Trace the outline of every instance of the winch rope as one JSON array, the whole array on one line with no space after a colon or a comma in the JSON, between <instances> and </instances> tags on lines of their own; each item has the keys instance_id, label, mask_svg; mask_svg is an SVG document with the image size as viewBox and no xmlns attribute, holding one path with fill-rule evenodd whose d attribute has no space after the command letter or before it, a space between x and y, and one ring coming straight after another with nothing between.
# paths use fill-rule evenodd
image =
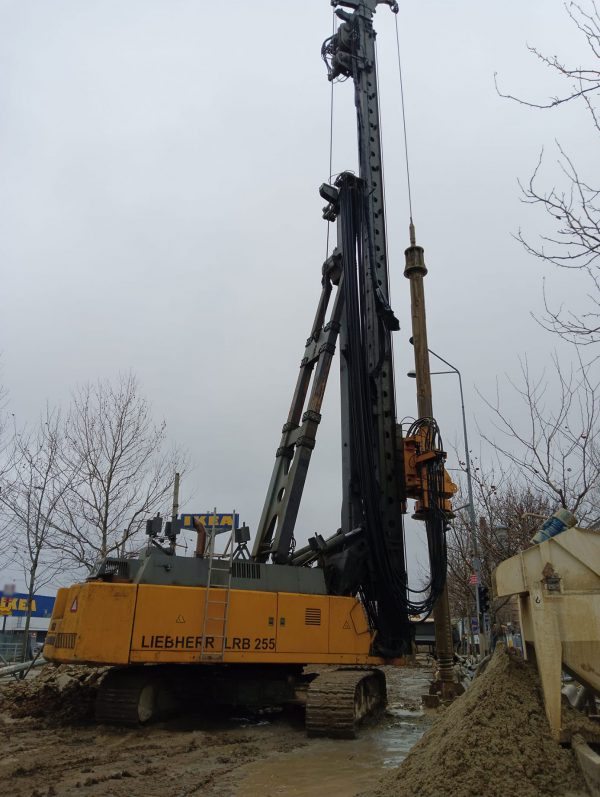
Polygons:
<instances>
[{"instance_id":1,"label":"winch rope","mask_svg":"<svg viewBox=\"0 0 600 797\"><path fill-rule=\"evenodd\" d=\"M411 225L413 222L413 211L410 173L408 148L407 131L403 79L401 61L401 55L397 15L394 16L395 22L398 68L399 74L401 101L402 120L403 126L406 171L410 219Z\"/></svg>"}]
</instances>

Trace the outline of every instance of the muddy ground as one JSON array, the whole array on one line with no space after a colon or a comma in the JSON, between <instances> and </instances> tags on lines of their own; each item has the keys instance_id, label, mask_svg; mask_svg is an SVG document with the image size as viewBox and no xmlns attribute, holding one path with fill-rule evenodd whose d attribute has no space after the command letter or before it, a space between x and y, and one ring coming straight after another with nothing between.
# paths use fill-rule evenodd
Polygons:
<instances>
[{"instance_id":1,"label":"muddy ground","mask_svg":"<svg viewBox=\"0 0 600 797\"><path fill-rule=\"evenodd\" d=\"M215 713L198 717L187 717L136 730L97 725L75 718L66 725L49 726L43 718L10 716L6 710L11 686L6 683L0 692L0 781L3 793L16 797L82 797L186 797L191 794L212 797L315 797L349 797L372 790L383 771L397 766L429 726L433 718L420 708L420 695L426 691L432 672L424 665L414 668L385 668L388 682L388 710L376 726L364 728L356 741L307 739L304 733L302 712L291 710L261 716Z\"/></svg>"}]
</instances>

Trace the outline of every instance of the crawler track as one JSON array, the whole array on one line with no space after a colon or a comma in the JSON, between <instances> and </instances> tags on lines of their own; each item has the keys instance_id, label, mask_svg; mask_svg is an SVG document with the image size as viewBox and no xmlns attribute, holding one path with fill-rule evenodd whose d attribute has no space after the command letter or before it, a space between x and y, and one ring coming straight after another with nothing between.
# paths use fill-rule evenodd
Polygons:
<instances>
[{"instance_id":1,"label":"crawler track","mask_svg":"<svg viewBox=\"0 0 600 797\"><path fill-rule=\"evenodd\" d=\"M380 670L368 668L342 668L324 671L311 681L306 692L306 731L309 736L325 736L337 738L355 738L359 724L365 719L379 713L386 705L386 688L385 677ZM96 701L96 718L99 722L122 725L137 726L171 714L174 706L181 703L169 687L170 680L162 667L146 666L127 668L116 668L107 674L99 689ZM239 700L231 700L231 693L228 699L222 701L224 705L238 704ZM284 695L275 695L268 703L278 702Z\"/></svg>"},{"instance_id":2,"label":"crawler track","mask_svg":"<svg viewBox=\"0 0 600 797\"><path fill-rule=\"evenodd\" d=\"M309 736L325 736L337 738L355 738L358 726L363 719L378 714L386 705L386 688L385 677L380 670L358 669L348 668L323 672L312 681L308 690L306 706L306 731Z\"/></svg>"},{"instance_id":3,"label":"crawler track","mask_svg":"<svg viewBox=\"0 0 600 797\"><path fill-rule=\"evenodd\" d=\"M118 724L135 726L155 719L157 711L158 684L150 668L138 667L130 670L116 669L110 672L103 681L97 695L95 713L97 721Z\"/></svg>"}]
</instances>

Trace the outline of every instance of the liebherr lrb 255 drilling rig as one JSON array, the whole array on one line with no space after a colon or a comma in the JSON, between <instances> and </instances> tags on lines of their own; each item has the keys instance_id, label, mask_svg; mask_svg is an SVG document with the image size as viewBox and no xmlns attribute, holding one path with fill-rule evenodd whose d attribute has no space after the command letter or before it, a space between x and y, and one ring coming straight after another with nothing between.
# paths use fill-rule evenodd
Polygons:
<instances>
[{"instance_id":1,"label":"liebherr lrb 255 drilling rig","mask_svg":"<svg viewBox=\"0 0 600 797\"><path fill-rule=\"evenodd\" d=\"M322 290L281 441L251 556L247 556L245 529L236 530L229 560L214 558L211 545L203 558L178 557L172 549L150 544L147 553L134 559L105 559L85 583L60 590L43 654L51 661L115 665L100 689L97 710L99 719L130 722L144 721L180 697L235 704L306 702L309 733L352 735L359 719L385 701L385 682L380 671L363 666L397 662L413 651L413 614L434 609L442 685L452 688L452 648L446 595L445 525L455 487L447 476L439 433L432 416L423 291L424 251L415 245L412 225L405 272L411 283L414 342L420 417L404 437L396 417L392 333L400 327L390 306L373 15L380 2L398 10L393 0L332 0L341 26L321 47L331 81L343 76L354 81L360 168L359 176L347 172L320 188L327 223L337 223L337 246L322 267ZM340 351L343 497L340 529L327 540L316 534L303 549L295 549L293 537L300 502L321 416L325 388L338 338ZM424 602L412 603L408 589L403 519L408 499L417 499L415 515L426 523L432 582ZM318 676L302 673L306 664L338 665Z\"/></svg>"}]
</instances>

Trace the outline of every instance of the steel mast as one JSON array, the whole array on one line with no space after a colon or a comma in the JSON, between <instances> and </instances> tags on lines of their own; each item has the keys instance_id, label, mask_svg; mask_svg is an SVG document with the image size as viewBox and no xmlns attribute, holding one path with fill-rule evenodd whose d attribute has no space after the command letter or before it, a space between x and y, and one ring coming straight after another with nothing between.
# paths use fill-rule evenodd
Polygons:
<instances>
[{"instance_id":1,"label":"steel mast","mask_svg":"<svg viewBox=\"0 0 600 797\"><path fill-rule=\"evenodd\" d=\"M305 566L318 560L324 569L330 594L360 594L376 634L376 652L389 659L412 651L413 630L409 615L436 604L437 640L444 682L452 663L452 643L445 591L445 520L454 487L443 468L445 454L437 443L437 427L432 417L428 362L418 358L418 393L428 392L428 402L419 394L420 420L415 423L415 433L404 439L396 417L392 333L400 327L390 307L382 161L373 16L377 6L385 2L396 13L398 5L390 0L331 0L334 6L346 6L334 12L342 21L336 33L324 42L322 50L330 81L345 77L353 79L359 156L359 175L344 171L332 185L321 185L320 193L327 203L323 216L329 222L337 221L337 246L323 266L322 293L305 350L288 418L284 426L251 557L256 561ZM304 548L295 551L294 529L318 427L324 391L338 334L340 341L343 502L340 530L326 541L317 533ZM416 604L409 599L405 558L403 517L409 497L417 499L417 516L426 522L432 569L431 596ZM412 291L413 332L420 352L425 331L424 302ZM411 240L405 273L422 288L422 250ZM336 296L327 322L329 300ZM410 269L409 252L415 258Z\"/></svg>"},{"instance_id":2,"label":"steel mast","mask_svg":"<svg viewBox=\"0 0 600 797\"><path fill-rule=\"evenodd\" d=\"M394 0L331 0L333 6L344 6L353 10L352 14L339 8L335 14L343 20L336 33L323 49L331 55L329 79L333 80L341 75L354 78L360 173L366 185L367 206L364 251L366 256L365 271L373 277L365 282L370 339L368 344L369 370L375 375L377 403L375 414L378 419L379 480L381 488L383 530L404 565L403 543L397 539L400 504L406 500L406 487L397 483L400 477L397 452L395 399L390 331L399 328L389 307L389 290L378 92L376 67L375 34L372 21L377 5L385 3L397 14L398 6ZM411 285L411 310L417 380L418 413L420 418L433 419L432 397L428 356L423 278L426 272L422 248L416 246L413 223L411 218L410 233L410 247L406 251L406 275ZM447 694L454 690L452 637L447 588L445 583L433 610L436 628L436 643L443 691ZM420 513L425 522L430 548L445 534L444 523L437 507L430 507ZM346 488L344 498L346 515L351 514L352 499ZM344 371L342 367L342 390L344 395ZM379 367L375 359L384 355ZM347 415L342 411L342 424ZM343 438L349 430L342 430Z\"/></svg>"},{"instance_id":3,"label":"steel mast","mask_svg":"<svg viewBox=\"0 0 600 797\"><path fill-rule=\"evenodd\" d=\"M361 262L364 321L363 338L370 389L370 421L373 432L371 442L376 479L379 489L377 530L370 530L384 537L385 548L400 585L407 583L404 546L403 513L406 498L403 484L402 459L398 454L392 338L391 333L400 327L390 307L383 173L375 45L376 35L372 19L378 4L385 3L396 13L398 4L384 0L332 0L333 7L344 6L353 12L337 7L336 16L342 20L334 36L324 43L322 53L328 65L330 82L341 76L351 77L354 85L360 177L364 199ZM365 507L364 485L355 471L357 458L355 435L349 404L352 391L347 359L358 356L348 346L348 322L344 314L340 338L341 360L343 485L342 531L349 532L361 522ZM385 606L390 599L378 594L379 573L373 573L373 589L377 597L380 634L388 638L391 649L410 648L411 631L407 615L399 616L398 603L407 601L406 588L398 587L402 594ZM343 240L343 219L338 219L338 243ZM344 269L348 268L349 252L342 251Z\"/></svg>"}]
</instances>

